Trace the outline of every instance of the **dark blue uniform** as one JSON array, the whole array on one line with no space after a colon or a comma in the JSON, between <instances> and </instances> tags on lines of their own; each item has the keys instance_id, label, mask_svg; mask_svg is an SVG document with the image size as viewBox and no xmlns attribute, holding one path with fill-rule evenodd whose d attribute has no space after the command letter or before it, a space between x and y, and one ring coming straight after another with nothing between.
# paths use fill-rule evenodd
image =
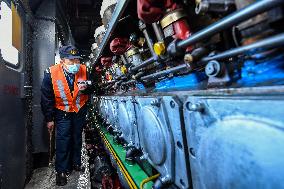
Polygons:
<instances>
[{"instance_id":1,"label":"dark blue uniform","mask_svg":"<svg viewBox=\"0 0 284 189\"><path fill-rule=\"evenodd\" d=\"M72 170L72 166L77 165L81 165L81 155L82 135L82 131L85 124L85 120L87 109L86 104L81 108L78 113L74 112L65 112L61 110L55 108L55 97L51 77L49 70L45 70L44 77L41 88L42 95L41 96L41 108L47 122L54 121L56 129L56 157L55 168L58 173L65 173L68 171ZM64 73L69 86L70 91L73 91L74 85L74 74L67 73L64 69Z\"/></svg>"}]
</instances>

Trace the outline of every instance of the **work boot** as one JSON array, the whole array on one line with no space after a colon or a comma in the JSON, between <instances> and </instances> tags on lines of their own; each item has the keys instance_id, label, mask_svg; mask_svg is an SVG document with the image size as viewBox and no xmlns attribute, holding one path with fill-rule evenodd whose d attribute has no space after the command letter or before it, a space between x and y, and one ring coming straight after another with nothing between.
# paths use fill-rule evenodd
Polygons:
<instances>
[{"instance_id":1,"label":"work boot","mask_svg":"<svg viewBox=\"0 0 284 189\"><path fill-rule=\"evenodd\" d=\"M85 171L85 167L78 165L74 165L73 168L73 170L80 172L84 172Z\"/></svg>"},{"instance_id":2,"label":"work boot","mask_svg":"<svg viewBox=\"0 0 284 189\"><path fill-rule=\"evenodd\" d=\"M67 179L72 173L72 169L71 171L67 171L66 174Z\"/></svg>"},{"instance_id":3,"label":"work boot","mask_svg":"<svg viewBox=\"0 0 284 189\"><path fill-rule=\"evenodd\" d=\"M67 184L67 178L65 173L57 173L56 176L56 185L61 186L63 186Z\"/></svg>"}]
</instances>

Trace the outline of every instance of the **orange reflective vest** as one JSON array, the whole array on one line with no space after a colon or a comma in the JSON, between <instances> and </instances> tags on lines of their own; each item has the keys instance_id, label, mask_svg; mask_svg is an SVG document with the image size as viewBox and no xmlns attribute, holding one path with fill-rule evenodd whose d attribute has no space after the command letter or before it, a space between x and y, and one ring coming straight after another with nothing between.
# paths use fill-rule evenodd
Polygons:
<instances>
[{"instance_id":1,"label":"orange reflective vest","mask_svg":"<svg viewBox=\"0 0 284 189\"><path fill-rule=\"evenodd\" d=\"M88 101L88 95L85 95L81 93L79 95L79 91L77 83L79 81L83 81L87 80L87 75L86 66L84 65L80 65L80 67L79 71L75 74L74 85L74 90L75 91L71 92L67 81L64 73L62 64L56 64L58 65L51 66L50 69L51 76L55 98L55 108L59 109L66 112L78 112L83 105Z\"/></svg>"}]
</instances>

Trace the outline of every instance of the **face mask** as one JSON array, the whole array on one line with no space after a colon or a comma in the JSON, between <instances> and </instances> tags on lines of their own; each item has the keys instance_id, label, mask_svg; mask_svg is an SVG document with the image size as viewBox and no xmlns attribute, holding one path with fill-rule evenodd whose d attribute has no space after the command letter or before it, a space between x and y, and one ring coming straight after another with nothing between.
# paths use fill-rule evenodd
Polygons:
<instances>
[{"instance_id":1,"label":"face mask","mask_svg":"<svg viewBox=\"0 0 284 189\"><path fill-rule=\"evenodd\" d=\"M66 71L70 73L75 74L79 71L80 65L78 64L74 64L72 65L65 65L66 67Z\"/></svg>"}]
</instances>

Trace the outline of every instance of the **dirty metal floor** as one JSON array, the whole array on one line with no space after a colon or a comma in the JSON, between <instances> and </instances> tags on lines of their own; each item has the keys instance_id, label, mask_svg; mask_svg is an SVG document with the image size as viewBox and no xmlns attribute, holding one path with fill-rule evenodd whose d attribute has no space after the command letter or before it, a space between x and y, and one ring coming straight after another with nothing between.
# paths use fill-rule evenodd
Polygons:
<instances>
[{"instance_id":1,"label":"dirty metal floor","mask_svg":"<svg viewBox=\"0 0 284 189\"><path fill-rule=\"evenodd\" d=\"M88 167L89 167L87 152L85 143L83 142L82 153L82 164L85 168L85 172L77 172L73 171L71 175L67 178L68 182L67 185L63 186L56 186L55 180L56 178L56 173L54 169L54 166L46 167L41 168L34 170L32 178L28 184L26 185L25 189L90 189L91 187L90 179L90 175ZM84 142L84 134L83 136L83 140Z\"/></svg>"}]
</instances>

